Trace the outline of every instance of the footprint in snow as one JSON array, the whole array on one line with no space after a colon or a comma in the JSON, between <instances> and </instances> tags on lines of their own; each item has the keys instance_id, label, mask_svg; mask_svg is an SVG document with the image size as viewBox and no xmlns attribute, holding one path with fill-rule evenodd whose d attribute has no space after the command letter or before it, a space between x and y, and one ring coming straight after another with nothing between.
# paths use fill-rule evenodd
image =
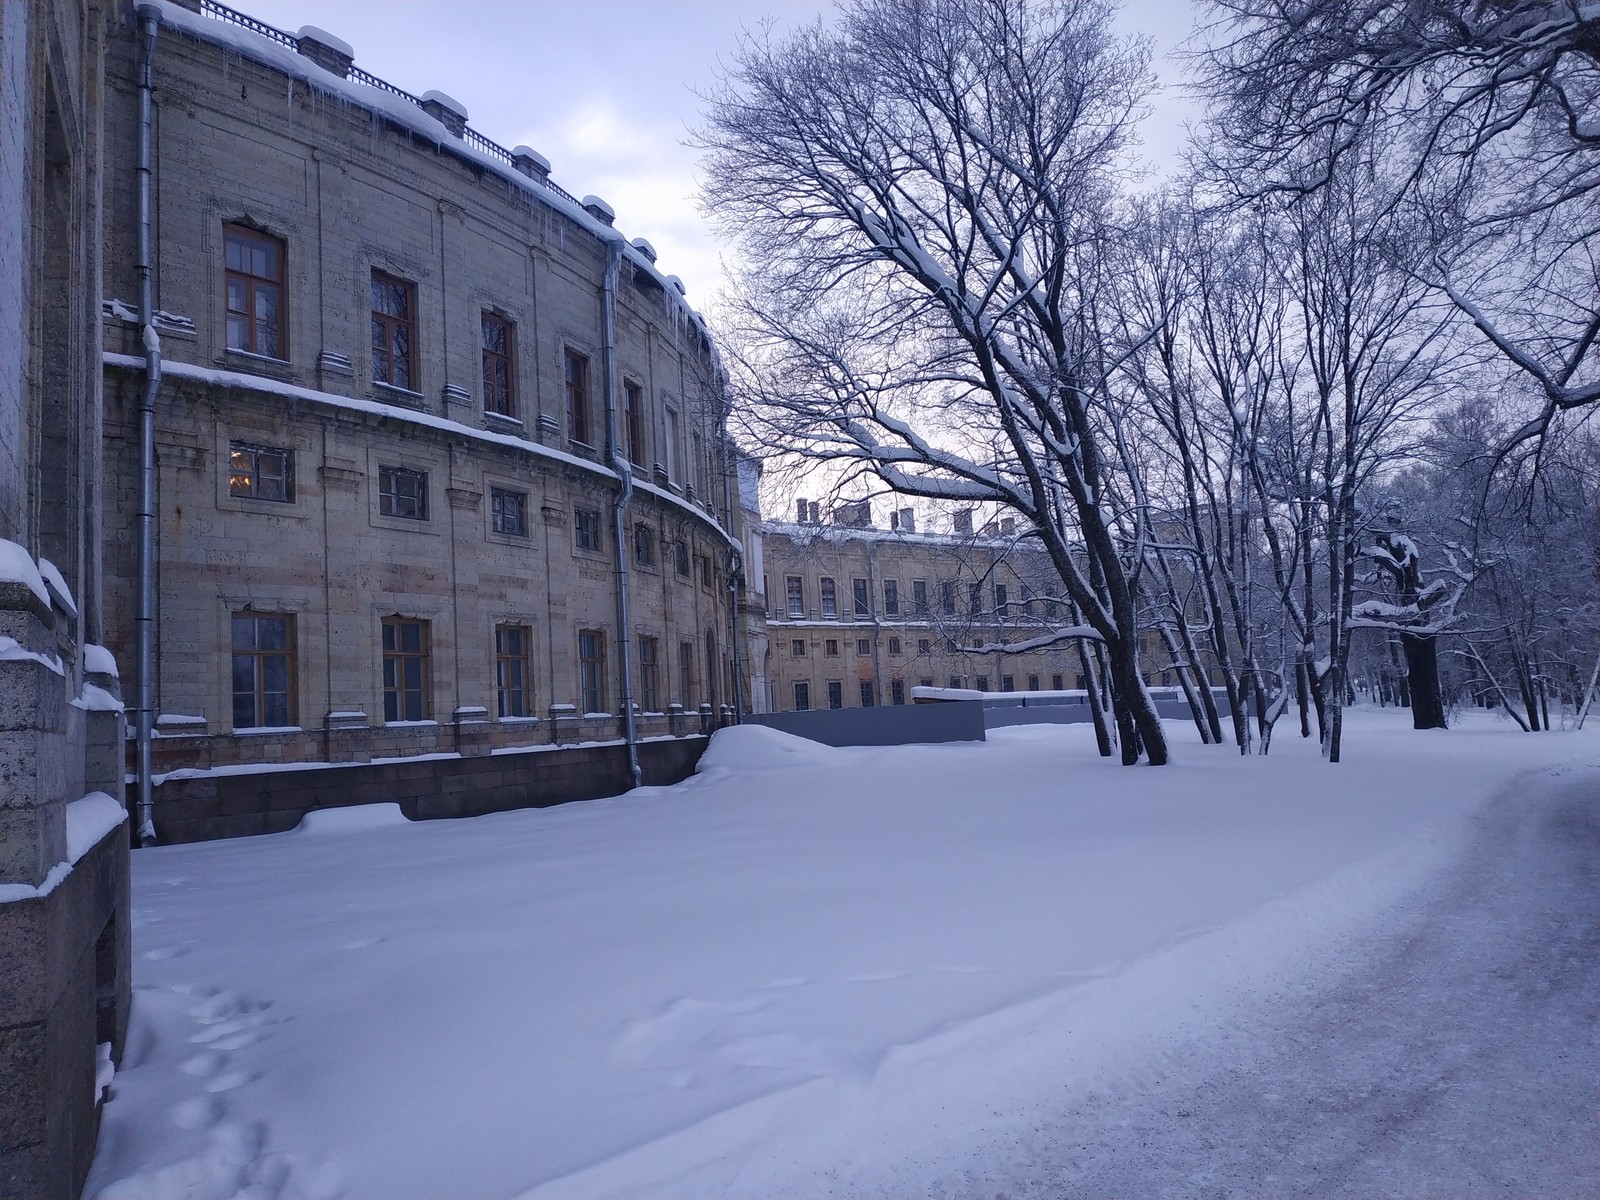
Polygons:
<instances>
[{"instance_id":1,"label":"footprint in snow","mask_svg":"<svg viewBox=\"0 0 1600 1200\"><path fill-rule=\"evenodd\" d=\"M227 1056L223 1054L207 1051L192 1056L179 1065L183 1073L200 1078L212 1076L222 1069L227 1064Z\"/></svg>"},{"instance_id":2,"label":"footprint in snow","mask_svg":"<svg viewBox=\"0 0 1600 1200\"><path fill-rule=\"evenodd\" d=\"M172 1122L180 1128L190 1130L201 1130L211 1128L221 1121L226 1111L225 1103L214 1096L200 1096L185 1100L174 1106L171 1112Z\"/></svg>"},{"instance_id":3,"label":"footprint in snow","mask_svg":"<svg viewBox=\"0 0 1600 1200\"><path fill-rule=\"evenodd\" d=\"M206 1091L210 1093L220 1093L237 1089L250 1083L259 1078L259 1074L245 1071L235 1071L215 1076L208 1080L204 1085Z\"/></svg>"}]
</instances>

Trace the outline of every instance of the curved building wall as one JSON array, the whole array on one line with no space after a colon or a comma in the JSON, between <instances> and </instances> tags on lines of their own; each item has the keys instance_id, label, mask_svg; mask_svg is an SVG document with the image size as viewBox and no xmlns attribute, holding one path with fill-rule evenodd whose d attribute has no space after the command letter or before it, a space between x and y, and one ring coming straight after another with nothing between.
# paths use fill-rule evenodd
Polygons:
<instances>
[{"instance_id":1,"label":"curved building wall","mask_svg":"<svg viewBox=\"0 0 1600 1200\"><path fill-rule=\"evenodd\" d=\"M278 41L168 3L155 5L163 20L155 56L155 284L165 373L158 401L157 769L452 752L622 736L623 654L632 657L640 735L701 731L701 707L730 705L730 592L739 542L737 488L723 477L722 380L704 326L646 250L625 247L615 292L617 437L637 479L618 546L611 515L621 489L607 443L603 281L615 232L603 207L587 209L547 185L537 158L498 163L461 137L453 105L418 106L348 79ZM109 64L110 189L105 290L108 490L127 531L107 552L108 642L130 663L134 642L138 406L145 368L135 315L137 80L133 29L124 26ZM632 630L619 629L617 595L625 566Z\"/></svg>"}]
</instances>

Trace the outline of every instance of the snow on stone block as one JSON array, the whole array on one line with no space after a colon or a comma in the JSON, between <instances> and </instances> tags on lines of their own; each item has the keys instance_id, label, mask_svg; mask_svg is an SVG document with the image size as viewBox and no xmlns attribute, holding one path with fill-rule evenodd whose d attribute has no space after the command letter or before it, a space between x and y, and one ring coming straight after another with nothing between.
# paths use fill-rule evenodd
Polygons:
<instances>
[{"instance_id":1,"label":"snow on stone block","mask_svg":"<svg viewBox=\"0 0 1600 1200\"><path fill-rule=\"evenodd\" d=\"M57 599L70 614L76 616L78 611L74 595L57 567L50 560L41 558L38 563L40 573L49 588L55 592Z\"/></svg>"},{"instance_id":2,"label":"snow on stone block","mask_svg":"<svg viewBox=\"0 0 1600 1200\"><path fill-rule=\"evenodd\" d=\"M99 712L122 712L126 710L123 702L104 689L92 683L84 683L79 696L70 703L81 710Z\"/></svg>"},{"instance_id":3,"label":"snow on stone block","mask_svg":"<svg viewBox=\"0 0 1600 1200\"><path fill-rule=\"evenodd\" d=\"M126 810L115 798L104 792L93 792L67 805L66 820L68 862L74 864L107 834L127 818Z\"/></svg>"},{"instance_id":4,"label":"snow on stone block","mask_svg":"<svg viewBox=\"0 0 1600 1200\"><path fill-rule=\"evenodd\" d=\"M83 664L85 673L107 675L113 678L120 678L114 655L105 647L94 644L86 644L83 653Z\"/></svg>"},{"instance_id":5,"label":"snow on stone block","mask_svg":"<svg viewBox=\"0 0 1600 1200\"><path fill-rule=\"evenodd\" d=\"M332 49L349 58L354 59L354 50L350 43L314 25L303 25L296 34L296 41L311 41Z\"/></svg>"},{"instance_id":6,"label":"snow on stone block","mask_svg":"<svg viewBox=\"0 0 1600 1200\"><path fill-rule=\"evenodd\" d=\"M292 832L296 834L322 836L364 832L375 829L391 828L410 824L397 803L387 802L309 811Z\"/></svg>"},{"instance_id":7,"label":"snow on stone block","mask_svg":"<svg viewBox=\"0 0 1600 1200\"><path fill-rule=\"evenodd\" d=\"M26 549L16 543L0 538L0 583L8 582L25 584L47 607L51 601L38 566Z\"/></svg>"}]
</instances>

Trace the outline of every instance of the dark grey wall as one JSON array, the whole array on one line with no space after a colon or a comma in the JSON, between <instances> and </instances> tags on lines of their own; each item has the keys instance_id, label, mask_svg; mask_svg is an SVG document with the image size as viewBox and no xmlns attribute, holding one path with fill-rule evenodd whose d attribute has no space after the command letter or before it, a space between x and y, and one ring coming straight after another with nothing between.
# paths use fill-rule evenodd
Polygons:
<instances>
[{"instance_id":1,"label":"dark grey wall","mask_svg":"<svg viewBox=\"0 0 1600 1200\"><path fill-rule=\"evenodd\" d=\"M961 741L984 741L985 720L984 703L975 699L940 703L746 715L744 723L761 725L832 746L872 746Z\"/></svg>"}]
</instances>

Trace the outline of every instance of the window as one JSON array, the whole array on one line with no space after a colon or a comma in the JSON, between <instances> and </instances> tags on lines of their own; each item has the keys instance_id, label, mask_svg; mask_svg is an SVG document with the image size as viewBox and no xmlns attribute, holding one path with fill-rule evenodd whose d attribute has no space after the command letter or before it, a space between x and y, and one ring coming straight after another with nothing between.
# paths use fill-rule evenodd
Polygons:
<instances>
[{"instance_id":1,"label":"window","mask_svg":"<svg viewBox=\"0 0 1600 1200\"><path fill-rule=\"evenodd\" d=\"M953 689L958 689L963 687L962 677L952 675L948 686Z\"/></svg>"},{"instance_id":2,"label":"window","mask_svg":"<svg viewBox=\"0 0 1600 1200\"><path fill-rule=\"evenodd\" d=\"M888 653L892 656L899 656L902 651L902 645L900 637L891 636L888 640Z\"/></svg>"},{"instance_id":3,"label":"window","mask_svg":"<svg viewBox=\"0 0 1600 1200\"><path fill-rule=\"evenodd\" d=\"M293 618L287 615L245 612L232 615L232 657L233 729L292 726L295 720Z\"/></svg>"},{"instance_id":4,"label":"window","mask_svg":"<svg viewBox=\"0 0 1600 1200\"><path fill-rule=\"evenodd\" d=\"M979 614L982 610L982 584L974 583L969 586L969 614Z\"/></svg>"},{"instance_id":5,"label":"window","mask_svg":"<svg viewBox=\"0 0 1600 1200\"><path fill-rule=\"evenodd\" d=\"M695 700L694 673L695 654L693 642L685 640L680 642L678 658L679 683L683 704L693 707Z\"/></svg>"},{"instance_id":6,"label":"window","mask_svg":"<svg viewBox=\"0 0 1600 1200\"><path fill-rule=\"evenodd\" d=\"M870 616L870 596L867 579L855 578L852 582L852 586L855 616L860 617Z\"/></svg>"},{"instance_id":7,"label":"window","mask_svg":"<svg viewBox=\"0 0 1600 1200\"><path fill-rule=\"evenodd\" d=\"M639 671L639 703L646 712L659 712L659 643L656 637L640 635L638 653Z\"/></svg>"},{"instance_id":8,"label":"window","mask_svg":"<svg viewBox=\"0 0 1600 1200\"><path fill-rule=\"evenodd\" d=\"M861 708L868 708L874 706L874 686L871 680L862 680L859 686Z\"/></svg>"},{"instance_id":9,"label":"window","mask_svg":"<svg viewBox=\"0 0 1600 1200\"><path fill-rule=\"evenodd\" d=\"M229 458L229 489L232 496L279 502L293 502L293 454L291 450L231 442Z\"/></svg>"},{"instance_id":10,"label":"window","mask_svg":"<svg viewBox=\"0 0 1600 1200\"><path fill-rule=\"evenodd\" d=\"M914 580L912 584L912 606L914 615L921 617L929 616L929 602L927 580Z\"/></svg>"},{"instance_id":11,"label":"window","mask_svg":"<svg viewBox=\"0 0 1600 1200\"><path fill-rule=\"evenodd\" d=\"M824 577L820 580L821 616L825 619L836 619L838 615L836 582L831 578Z\"/></svg>"},{"instance_id":12,"label":"window","mask_svg":"<svg viewBox=\"0 0 1600 1200\"><path fill-rule=\"evenodd\" d=\"M797 682L793 685L794 711L805 711L810 709L809 688L809 682Z\"/></svg>"},{"instance_id":13,"label":"window","mask_svg":"<svg viewBox=\"0 0 1600 1200\"><path fill-rule=\"evenodd\" d=\"M415 295L414 284L374 270L371 279L371 307L372 373L374 382L414 391L414 359L413 355Z\"/></svg>"},{"instance_id":14,"label":"window","mask_svg":"<svg viewBox=\"0 0 1600 1200\"><path fill-rule=\"evenodd\" d=\"M584 508L576 508L574 512L574 542L576 549L597 552L601 550L600 515L598 511Z\"/></svg>"},{"instance_id":15,"label":"window","mask_svg":"<svg viewBox=\"0 0 1600 1200\"><path fill-rule=\"evenodd\" d=\"M803 579L799 576L791 575L786 577L787 612L790 617L803 617L805 613Z\"/></svg>"},{"instance_id":16,"label":"window","mask_svg":"<svg viewBox=\"0 0 1600 1200\"><path fill-rule=\"evenodd\" d=\"M841 681L834 680L827 682L827 705L829 709L841 709L843 706Z\"/></svg>"},{"instance_id":17,"label":"window","mask_svg":"<svg viewBox=\"0 0 1600 1200\"><path fill-rule=\"evenodd\" d=\"M804 639L795 638L791 640L791 656L797 658L806 656L806 643Z\"/></svg>"},{"instance_id":18,"label":"window","mask_svg":"<svg viewBox=\"0 0 1600 1200\"><path fill-rule=\"evenodd\" d=\"M703 437L699 431L692 431L691 436L691 466L695 479L695 485L701 499L705 500L709 491Z\"/></svg>"},{"instance_id":19,"label":"window","mask_svg":"<svg viewBox=\"0 0 1600 1200\"><path fill-rule=\"evenodd\" d=\"M650 568L655 567L656 533L653 526L643 522L636 522L633 528L633 542L635 562L638 566Z\"/></svg>"},{"instance_id":20,"label":"window","mask_svg":"<svg viewBox=\"0 0 1600 1200\"><path fill-rule=\"evenodd\" d=\"M624 381L622 385L622 425L627 435L627 460L637 467L645 467L645 389L634 382Z\"/></svg>"},{"instance_id":21,"label":"window","mask_svg":"<svg viewBox=\"0 0 1600 1200\"><path fill-rule=\"evenodd\" d=\"M1008 604L1008 590L1005 584L995 583L994 588L994 599L996 612L1002 616L1006 615Z\"/></svg>"},{"instance_id":22,"label":"window","mask_svg":"<svg viewBox=\"0 0 1600 1200\"><path fill-rule=\"evenodd\" d=\"M941 610L944 615L954 615L956 611L956 584L951 581L943 581L941 585Z\"/></svg>"},{"instance_id":23,"label":"window","mask_svg":"<svg viewBox=\"0 0 1600 1200\"><path fill-rule=\"evenodd\" d=\"M532 714L528 693L530 630L526 625L500 624L495 627L496 682L498 717L527 717Z\"/></svg>"},{"instance_id":24,"label":"window","mask_svg":"<svg viewBox=\"0 0 1600 1200\"><path fill-rule=\"evenodd\" d=\"M242 227L225 225L226 348L278 359L287 358L287 346L283 318L285 249L282 240Z\"/></svg>"},{"instance_id":25,"label":"window","mask_svg":"<svg viewBox=\"0 0 1600 1200\"><path fill-rule=\"evenodd\" d=\"M570 349L564 349L564 382L567 412L569 440L585 445L593 445L590 415L589 396L589 360L584 356Z\"/></svg>"},{"instance_id":26,"label":"window","mask_svg":"<svg viewBox=\"0 0 1600 1200\"><path fill-rule=\"evenodd\" d=\"M1064 678L1062 674L1053 674L1051 678L1052 680L1051 686L1053 690L1059 691L1064 689Z\"/></svg>"},{"instance_id":27,"label":"window","mask_svg":"<svg viewBox=\"0 0 1600 1200\"><path fill-rule=\"evenodd\" d=\"M919 655L927 655L931 653L931 639L923 638L917 640L917 651Z\"/></svg>"},{"instance_id":28,"label":"window","mask_svg":"<svg viewBox=\"0 0 1600 1200\"><path fill-rule=\"evenodd\" d=\"M380 515L423 521L428 520L427 488L427 473L391 466L380 466L379 475Z\"/></svg>"},{"instance_id":29,"label":"window","mask_svg":"<svg viewBox=\"0 0 1600 1200\"><path fill-rule=\"evenodd\" d=\"M1014 676L1007 674L1001 675L1001 692L1007 693L1015 691L1014 682Z\"/></svg>"},{"instance_id":30,"label":"window","mask_svg":"<svg viewBox=\"0 0 1600 1200\"><path fill-rule=\"evenodd\" d=\"M700 560L701 586L708 591L714 587L714 573L712 559L709 554L702 554Z\"/></svg>"},{"instance_id":31,"label":"window","mask_svg":"<svg viewBox=\"0 0 1600 1200\"><path fill-rule=\"evenodd\" d=\"M871 654L871 643L869 638L858 638L856 642L856 652L858 656L865 656Z\"/></svg>"},{"instance_id":32,"label":"window","mask_svg":"<svg viewBox=\"0 0 1600 1200\"><path fill-rule=\"evenodd\" d=\"M1039 676L1036 674L1029 674L1027 677L1027 690L1032 691L1036 691L1040 690L1039 681Z\"/></svg>"},{"instance_id":33,"label":"window","mask_svg":"<svg viewBox=\"0 0 1600 1200\"><path fill-rule=\"evenodd\" d=\"M930 687L934 686L932 677L924 677L919 680L919 686L926 687Z\"/></svg>"},{"instance_id":34,"label":"window","mask_svg":"<svg viewBox=\"0 0 1600 1200\"><path fill-rule=\"evenodd\" d=\"M905 687L904 681L900 679L895 679L891 681L891 703L895 705L904 705L906 702Z\"/></svg>"},{"instance_id":35,"label":"window","mask_svg":"<svg viewBox=\"0 0 1600 1200\"><path fill-rule=\"evenodd\" d=\"M984 675L979 675L976 680L976 689L986 693L989 689L989 682L988 677Z\"/></svg>"},{"instance_id":36,"label":"window","mask_svg":"<svg viewBox=\"0 0 1600 1200\"><path fill-rule=\"evenodd\" d=\"M491 490L491 514L492 528L495 533L509 536L522 537L528 536L526 509L526 494L493 486Z\"/></svg>"},{"instance_id":37,"label":"window","mask_svg":"<svg viewBox=\"0 0 1600 1200\"><path fill-rule=\"evenodd\" d=\"M579 687L583 713L603 713L605 709L604 674L604 634L597 630L580 630L578 635L579 665Z\"/></svg>"},{"instance_id":38,"label":"window","mask_svg":"<svg viewBox=\"0 0 1600 1200\"><path fill-rule=\"evenodd\" d=\"M900 613L900 607L898 591L898 582L894 580L885 580L883 585L884 593L884 614L889 617L898 617Z\"/></svg>"},{"instance_id":39,"label":"window","mask_svg":"<svg viewBox=\"0 0 1600 1200\"><path fill-rule=\"evenodd\" d=\"M513 376L514 327L512 323L491 312L483 311L481 315L481 349L483 384L483 399L485 411L510 418L516 417Z\"/></svg>"},{"instance_id":40,"label":"window","mask_svg":"<svg viewBox=\"0 0 1600 1200\"><path fill-rule=\"evenodd\" d=\"M674 566L675 572L679 577L686 578L690 577L690 557L686 541L678 540L673 544L674 556Z\"/></svg>"},{"instance_id":41,"label":"window","mask_svg":"<svg viewBox=\"0 0 1600 1200\"><path fill-rule=\"evenodd\" d=\"M675 409L668 407L664 409L665 429L664 464L669 481L677 483L679 474L678 465L678 451L680 435L679 428L679 416Z\"/></svg>"},{"instance_id":42,"label":"window","mask_svg":"<svg viewBox=\"0 0 1600 1200\"><path fill-rule=\"evenodd\" d=\"M839 640L836 638L829 638L824 641L825 655L829 657L839 657Z\"/></svg>"},{"instance_id":43,"label":"window","mask_svg":"<svg viewBox=\"0 0 1600 1200\"><path fill-rule=\"evenodd\" d=\"M430 631L428 622L395 616L382 619L384 715L385 722L420 721L431 719L430 675Z\"/></svg>"}]
</instances>

